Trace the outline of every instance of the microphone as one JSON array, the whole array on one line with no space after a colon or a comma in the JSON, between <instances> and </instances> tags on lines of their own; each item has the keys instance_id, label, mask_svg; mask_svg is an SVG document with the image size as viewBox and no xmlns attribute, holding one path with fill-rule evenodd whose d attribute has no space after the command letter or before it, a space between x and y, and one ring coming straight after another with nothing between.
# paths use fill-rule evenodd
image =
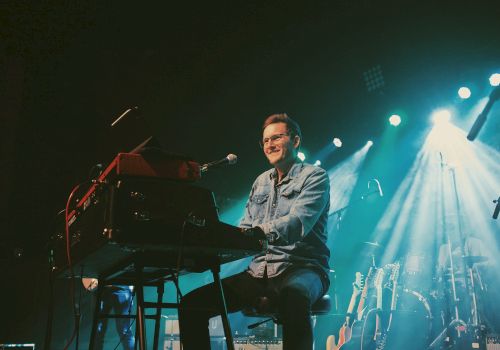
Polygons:
<instances>
[{"instance_id":1,"label":"microphone","mask_svg":"<svg viewBox=\"0 0 500 350\"><path fill-rule=\"evenodd\" d=\"M489 113L493 105L500 97L500 86L494 89L490 94L489 99L486 105L483 110L476 119L467 136L468 141L474 141L478 134L481 129L486 121L488 113Z\"/></svg>"},{"instance_id":2,"label":"microphone","mask_svg":"<svg viewBox=\"0 0 500 350\"><path fill-rule=\"evenodd\" d=\"M379 180L374 178L369 181L368 182L368 189L370 189L370 184L372 181L376 183L378 192L381 198L382 196L383 198L383 193Z\"/></svg>"},{"instance_id":3,"label":"microphone","mask_svg":"<svg viewBox=\"0 0 500 350\"><path fill-rule=\"evenodd\" d=\"M138 106L134 106L134 107L126 109L118 118L111 123L111 127L113 127L121 121L125 116L131 112L137 112L139 111L139 107Z\"/></svg>"},{"instance_id":4,"label":"microphone","mask_svg":"<svg viewBox=\"0 0 500 350\"><path fill-rule=\"evenodd\" d=\"M226 164L231 165L235 164L237 161L237 156L233 154L228 154L225 158L215 161L207 163L202 165L200 169L202 173L206 172L210 168L219 166L224 165Z\"/></svg>"},{"instance_id":5,"label":"microphone","mask_svg":"<svg viewBox=\"0 0 500 350\"><path fill-rule=\"evenodd\" d=\"M497 200L493 200L493 203L497 203L496 204L492 218L495 219L497 219L499 215L500 211L500 196Z\"/></svg>"}]
</instances>

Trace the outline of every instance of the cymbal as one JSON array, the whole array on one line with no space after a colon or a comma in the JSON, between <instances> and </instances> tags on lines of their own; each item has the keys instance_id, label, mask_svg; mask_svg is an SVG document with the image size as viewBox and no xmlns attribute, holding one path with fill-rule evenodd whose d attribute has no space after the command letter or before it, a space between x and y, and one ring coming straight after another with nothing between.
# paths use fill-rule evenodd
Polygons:
<instances>
[{"instance_id":1,"label":"cymbal","mask_svg":"<svg viewBox=\"0 0 500 350\"><path fill-rule=\"evenodd\" d=\"M462 258L465 262L466 263L471 265L475 263L479 263L486 262L488 259L488 257L484 256L462 256Z\"/></svg>"},{"instance_id":2,"label":"cymbal","mask_svg":"<svg viewBox=\"0 0 500 350\"><path fill-rule=\"evenodd\" d=\"M361 253L362 254L366 256L371 256L376 255L383 246L377 242L371 242L365 241L367 242L362 242L358 243L358 249Z\"/></svg>"},{"instance_id":3,"label":"cymbal","mask_svg":"<svg viewBox=\"0 0 500 350\"><path fill-rule=\"evenodd\" d=\"M361 242L360 245L367 249L376 249L383 248L383 246L377 242L373 242L365 241L366 242Z\"/></svg>"}]
</instances>

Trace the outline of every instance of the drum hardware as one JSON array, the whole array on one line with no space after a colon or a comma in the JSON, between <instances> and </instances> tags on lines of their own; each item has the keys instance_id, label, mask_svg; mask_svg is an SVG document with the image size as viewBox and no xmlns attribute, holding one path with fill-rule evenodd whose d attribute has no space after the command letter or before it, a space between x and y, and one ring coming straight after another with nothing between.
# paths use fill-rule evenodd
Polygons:
<instances>
[{"instance_id":1,"label":"drum hardware","mask_svg":"<svg viewBox=\"0 0 500 350\"><path fill-rule=\"evenodd\" d=\"M486 262L488 261L488 257L484 256L462 256L462 260L464 261L467 266L471 266L476 263L481 263Z\"/></svg>"},{"instance_id":2,"label":"drum hardware","mask_svg":"<svg viewBox=\"0 0 500 350\"><path fill-rule=\"evenodd\" d=\"M371 260L371 266L376 269L376 258L384 247L380 243L376 242L372 242L366 241L357 244L357 251L359 251L361 256L369 257Z\"/></svg>"},{"instance_id":3,"label":"drum hardware","mask_svg":"<svg viewBox=\"0 0 500 350\"><path fill-rule=\"evenodd\" d=\"M473 268L474 264L488 261L488 258L483 256L462 256L462 259L465 263L467 267L467 271L470 285L470 295L472 303L471 306L472 326L476 329L479 325L478 311L477 304L477 296L476 296L474 279Z\"/></svg>"},{"instance_id":4,"label":"drum hardware","mask_svg":"<svg viewBox=\"0 0 500 350\"><path fill-rule=\"evenodd\" d=\"M451 190L454 195L454 203L457 214L457 232L455 237L460 243L456 249L452 249L452 241L449 230L444 229L444 239L443 243L445 244L448 263L447 274L443 276L443 282L448 282L451 288L452 314L446 318L451 321L446 323L443 329L429 345L427 349L434 349L447 343L447 345L456 345L460 347L466 343L473 348L479 349L481 342L484 337L484 326L479 324L479 319L477 311L477 302L475 290L473 270L473 265L479 263L487 261L487 258L482 256L465 254L466 250L466 244L470 236L463 231L462 212L461 203L459 197L455 171L454 167L448 167L446 163L443 159L443 154L439 152L441 159L441 183L439 196L444 197L445 182L444 179L445 169L449 170L451 181ZM462 269L461 280L460 290L464 292L470 299L470 303L463 302L467 300L459 300L457 290L457 279L459 275L455 265L455 261L456 257L454 253L458 252L461 259L457 260L458 266L458 270ZM459 310L459 301L461 305L471 306L467 313L466 323L460 316L463 309ZM447 217L444 205L442 205L440 214L443 218Z\"/></svg>"}]
</instances>

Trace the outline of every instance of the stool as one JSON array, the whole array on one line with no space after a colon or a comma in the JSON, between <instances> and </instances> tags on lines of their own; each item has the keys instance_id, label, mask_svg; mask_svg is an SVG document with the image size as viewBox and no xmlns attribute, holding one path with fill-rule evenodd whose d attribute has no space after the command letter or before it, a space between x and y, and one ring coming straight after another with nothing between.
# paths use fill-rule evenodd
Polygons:
<instances>
[{"instance_id":1,"label":"stool","mask_svg":"<svg viewBox=\"0 0 500 350\"><path fill-rule=\"evenodd\" d=\"M247 328L252 329L271 320L277 324L281 324L276 306L276 304L271 302L268 297L263 296L257 299L256 305L250 308L243 309L242 311L245 316L252 317L268 317L264 320L250 325ZM331 308L331 299L329 295L325 294L319 299L311 306L311 315L314 316L328 314Z\"/></svg>"}]
</instances>

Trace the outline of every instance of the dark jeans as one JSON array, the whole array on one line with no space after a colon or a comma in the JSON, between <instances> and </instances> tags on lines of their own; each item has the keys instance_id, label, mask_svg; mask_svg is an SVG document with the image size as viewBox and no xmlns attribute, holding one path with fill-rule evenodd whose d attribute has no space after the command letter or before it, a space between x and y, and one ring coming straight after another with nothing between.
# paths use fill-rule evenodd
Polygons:
<instances>
[{"instance_id":1,"label":"dark jeans","mask_svg":"<svg viewBox=\"0 0 500 350\"><path fill-rule=\"evenodd\" d=\"M313 334L311 320L311 305L323 295L325 291L319 273L311 269L305 268L293 269L273 278L254 278L245 272L223 279L222 281L228 312L235 312L247 307L255 306L258 298L266 295L276 306L283 325L283 349L288 350L296 349L305 350L312 350ZM210 350L210 342L208 326L210 318L220 314L220 298L213 283L190 292L182 298L179 314L181 337L184 350Z\"/></svg>"},{"instance_id":2,"label":"dark jeans","mask_svg":"<svg viewBox=\"0 0 500 350\"><path fill-rule=\"evenodd\" d=\"M102 293L100 309L101 309L101 313L110 314L113 309L115 314L122 315L129 315L131 311L133 299L133 294L129 287L123 286L105 286ZM116 318L116 329L124 350L133 350L135 341L133 332L131 329L131 318ZM104 339L108 323L108 319L105 318L100 320L97 326L96 340L94 349L104 349Z\"/></svg>"}]
</instances>

